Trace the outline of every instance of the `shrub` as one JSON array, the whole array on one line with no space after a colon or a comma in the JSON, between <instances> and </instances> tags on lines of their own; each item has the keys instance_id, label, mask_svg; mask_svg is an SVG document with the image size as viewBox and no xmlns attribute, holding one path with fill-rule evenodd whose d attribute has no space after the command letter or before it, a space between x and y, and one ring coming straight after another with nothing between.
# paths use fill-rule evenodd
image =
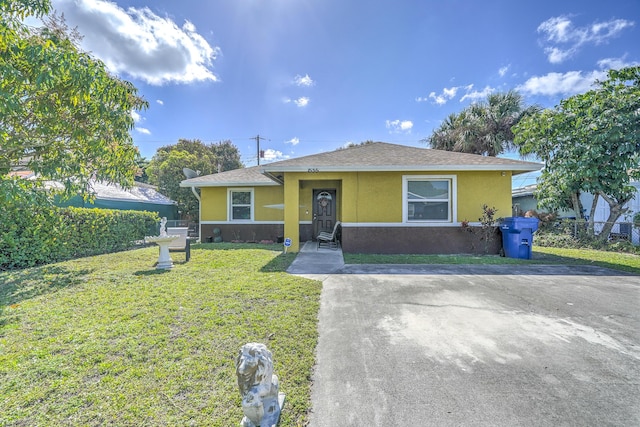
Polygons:
<instances>
[{"instance_id":1,"label":"shrub","mask_svg":"<svg viewBox=\"0 0 640 427\"><path fill-rule=\"evenodd\" d=\"M576 248L580 246L579 241L572 236L573 235L557 233L545 232L538 231L535 235L534 240L534 244L545 247L568 248Z\"/></svg>"},{"instance_id":2,"label":"shrub","mask_svg":"<svg viewBox=\"0 0 640 427\"><path fill-rule=\"evenodd\" d=\"M79 257L94 255L128 249L135 245L136 241L141 240L155 228L158 220L157 214L149 212L75 208L60 208L53 206L50 200L44 192L24 190L19 183L2 183L1 199L3 210L0 220L0 270L21 268Z\"/></svg>"},{"instance_id":3,"label":"shrub","mask_svg":"<svg viewBox=\"0 0 640 427\"><path fill-rule=\"evenodd\" d=\"M536 245L546 247L581 249L590 249L619 252L634 253L640 253L640 247L634 245L629 241L620 241L610 242L604 241L588 233L587 228L587 223L583 220L564 220L557 221L551 226L544 228L540 228L535 235L534 241Z\"/></svg>"}]
</instances>

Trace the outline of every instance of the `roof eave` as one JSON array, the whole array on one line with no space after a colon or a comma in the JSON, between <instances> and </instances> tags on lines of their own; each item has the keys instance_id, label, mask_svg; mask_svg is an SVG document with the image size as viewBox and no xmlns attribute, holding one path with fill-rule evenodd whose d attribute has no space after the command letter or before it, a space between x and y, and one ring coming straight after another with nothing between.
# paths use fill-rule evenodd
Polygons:
<instances>
[{"instance_id":1,"label":"roof eave","mask_svg":"<svg viewBox=\"0 0 640 427\"><path fill-rule=\"evenodd\" d=\"M187 187L185 188L194 187L198 188L203 187L221 187L254 186L275 186L280 185L275 182L268 182L262 181L258 182L244 181L216 182L207 182L189 183L184 181L180 183L180 187Z\"/></svg>"},{"instance_id":2,"label":"roof eave","mask_svg":"<svg viewBox=\"0 0 640 427\"><path fill-rule=\"evenodd\" d=\"M384 166L363 166L359 167L349 166L293 166L277 168L264 167L263 172L265 175L280 172L360 172L385 172L446 171L510 171L522 173L540 170L544 166L541 164L517 164L513 165L505 164L503 165L498 164L494 165L423 165L411 166L407 165L399 166L394 165Z\"/></svg>"},{"instance_id":3,"label":"roof eave","mask_svg":"<svg viewBox=\"0 0 640 427\"><path fill-rule=\"evenodd\" d=\"M263 169L262 171L261 169L261 173L279 185L284 185L284 180L278 176L277 176L270 172L268 172Z\"/></svg>"},{"instance_id":4,"label":"roof eave","mask_svg":"<svg viewBox=\"0 0 640 427\"><path fill-rule=\"evenodd\" d=\"M103 197L96 195L95 199L105 201L123 202L142 203L147 204L166 205L168 206L173 205L177 205L177 202L173 201L154 201L138 199L132 199L112 197Z\"/></svg>"}]
</instances>

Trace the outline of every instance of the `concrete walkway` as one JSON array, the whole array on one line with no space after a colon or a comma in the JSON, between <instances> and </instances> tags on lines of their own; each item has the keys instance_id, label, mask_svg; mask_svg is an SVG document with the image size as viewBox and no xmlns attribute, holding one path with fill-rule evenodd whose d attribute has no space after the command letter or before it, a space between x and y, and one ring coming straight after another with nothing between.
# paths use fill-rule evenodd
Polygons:
<instances>
[{"instance_id":1,"label":"concrete walkway","mask_svg":"<svg viewBox=\"0 0 640 427\"><path fill-rule=\"evenodd\" d=\"M341 248L336 249L318 248L317 242L307 241L302 247L296 258L287 270L288 273L297 275L317 280L325 280L330 274L334 274L344 267L344 263L343 254Z\"/></svg>"},{"instance_id":2,"label":"concrete walkway","mask_svg":"<svg viewBox=\"0 0 640 427\"><path fill-rule=\"evenodd\" d=\"M411 426L640 426L640 291L640 277L590 266L345 265L340 251L317 250L314 243L306 243L288 272L323 281L316 366L313 377L310 427Z\"/></svg>"}]
</instances>

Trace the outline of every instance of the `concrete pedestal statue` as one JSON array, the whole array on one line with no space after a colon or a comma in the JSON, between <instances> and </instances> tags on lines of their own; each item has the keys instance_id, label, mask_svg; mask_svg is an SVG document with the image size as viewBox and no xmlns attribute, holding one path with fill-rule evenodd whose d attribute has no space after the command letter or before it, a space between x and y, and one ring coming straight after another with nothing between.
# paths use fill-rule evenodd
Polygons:
<instances>
[{"instance_id":1,"label":"concrete pedestal statue","mask_svg":"<svg viewBox=\"0 0 640 427\"><path fill-rule=\"evenodd\" d=\"M159 236L145 236L145 243L156 243L159 247L159 257L156 265L156 269L170 269L173 267L173 263L169 249L170 244L180 236L176 235L168 235L166 231L166 226L167 220L164 216L161 221Z\"/></svg>"},{"instance_id":2,"label":"concrete pedestal statue","mask_svg":"<svg viewBox=\"0 0 640 427\"><path fill-rule=\"evenodd\" d=\"M241 427L274 427L278 424L285 397L284 393L279 393L279 379L273 372L273 361L271 353L264 344L256 343L248 343L242 347L236 360L236 371L239 390L242 398L242 406L244 417L240 423Z\"/></svg>"}]
</instances>

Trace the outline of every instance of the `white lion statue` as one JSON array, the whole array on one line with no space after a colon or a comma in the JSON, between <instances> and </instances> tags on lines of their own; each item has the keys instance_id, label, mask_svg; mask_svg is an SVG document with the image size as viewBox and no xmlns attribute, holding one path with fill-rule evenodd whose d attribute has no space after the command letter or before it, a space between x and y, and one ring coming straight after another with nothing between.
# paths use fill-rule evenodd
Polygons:
<instances>
[{"instance_id":1,"label":"white lion statue","mask_svg":"<svg viewBox=\"0 0 640 427\"><path fill-rule=\"evenodd\" d=\"M236 360L236 371L239 390L242 398L242 406L244 417L241 423L241 427L260 427L265 416L269 418L275 416L279 417L278 391L279 387L278 377L273 374L273 367L272 354L263 343L248 343L242 347Z\"/></svg>"}]
</instances>

